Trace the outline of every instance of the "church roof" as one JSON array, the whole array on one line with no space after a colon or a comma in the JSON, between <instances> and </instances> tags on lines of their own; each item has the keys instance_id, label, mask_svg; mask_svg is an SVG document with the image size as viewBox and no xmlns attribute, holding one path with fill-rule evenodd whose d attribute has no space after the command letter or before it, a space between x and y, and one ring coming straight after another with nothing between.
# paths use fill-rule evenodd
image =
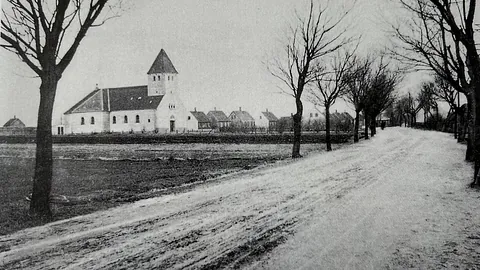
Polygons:
<instances>
[{"instance_id":1,"label":"church roof","mask_svg":"<svg viewBox=\"0 0 480 270\"><path fill-rule=\"evenodd\" d=\"M162 48L160 52L157 56L155 60L149 70L147 74L166 73L173 73L177 74L178 73L171 61L166 53Z\"/></svg>"},{"instance_id":2,"label":"church roof","mask_svg":"<svg viewBox=\"0 0 480 270\"><path fill-rule=\"evenodd\" d=\"M13 118L12 118L5 123L3 127L25 127L25 124L19 119L15 117Z\"/></svg>"},{"instance_id":3,"label":"church roof","mask_svg":"<svg viewBox=\"0 0 480 270\"><path fill-rule=\"evenodd\" d=\"M142 110L157 109L164 96L148 96L148 86L144 85L142 86L136 86L100 89L95 90L89 94L79 102L70 108L65 114L69 114L78 112L113 111Z\"/></svg>"},{"instance_id":4,"label":"church roof","mask_svg":"<svg viewBox=\"0 0 480 270\"><path fill-rule=\"evenodd\" d=\"M106 96L110 96L110 111L138 110L156 109L160 103L164 96L148 96L148 88L145 84L144 86L125 87L104 89L110 93Z\"/></svg>"}]
</instances>

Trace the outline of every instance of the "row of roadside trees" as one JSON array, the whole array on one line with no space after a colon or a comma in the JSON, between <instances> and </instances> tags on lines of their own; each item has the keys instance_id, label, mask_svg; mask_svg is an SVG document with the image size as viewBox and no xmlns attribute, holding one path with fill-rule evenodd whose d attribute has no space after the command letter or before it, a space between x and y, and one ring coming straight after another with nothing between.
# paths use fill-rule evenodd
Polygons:
<instances>
[{"instance_id":1,"label":"row of roadside trees","mask_svg":"<svg viewBox=\"0 0 480 270\"><path fill-rule=\"evenodd\" d=\"M395 101L395 90L402 77L402 73L396 69L383 53L372 54L365 56L358 54L357 49L361 41L360 37L347 36L346 26L342 24L351 10L346 10L336 21L328 15L334 13L328 10L328 6L317 7L312 0L306 17L297 16L298 19L291 29L283 58L276 58L269 66L272 75L281 80L288 89L287 93L295 99L296 112L293 116L293 122L294 140L292 152L292 158L301 157L300 150L304 98L307 99L315 105L325 110L325 123L327 151L331 151L330 128L330 110L337 100L341 98L353 105L355 111L354 142L359 142L360 115L362 113L365 120L365 139L369 138L368 131L373 137L376 132L375 118Z\"/></svg>"},{"instance_id":2,"label":"row of roadside trees","mask_svg":"<svg viewBox=\"0 0 480 270\"><path fill-rule=\"evenodd\" d=\"M477 177L480 167L480 57L478 47L479 43L476 34L479 30L476 15L478 4L476 0L400 0L400 5L408 12L409 16L405 16L405 20L394 27L394 36L396 41L394 53L398 59L407 64L414 70L429 70L435 74L435 81L432 85L426 84L422 91L427 92L434 88L433 95L440 98L448 103L457 116L463 115L462 108L455 104L455 99L460 95L464 95L467 101L466 112L467 134L467 141L466 160L475 162L475 167L471 187L479 184ZM418 103L417 106L410 106L407 113L411 113L419 108ZM416 100L428 108L423 96ZM408 103L413 101L406 100L402 102Z\"/></svg>"}]
</instances>

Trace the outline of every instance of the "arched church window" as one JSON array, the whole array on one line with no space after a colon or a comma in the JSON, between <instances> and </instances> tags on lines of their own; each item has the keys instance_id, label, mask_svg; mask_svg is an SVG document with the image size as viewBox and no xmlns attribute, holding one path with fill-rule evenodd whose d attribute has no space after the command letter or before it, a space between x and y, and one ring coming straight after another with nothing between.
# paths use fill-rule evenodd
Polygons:
<instances>
[{"instance_id":1,"label":"arched church window","mask_svg":"<svg viewBox=\"0 0 480 270\"><path fill-rule=\"evenodd\" d=\"M136 115L136 120L135 121L136 123L140 123L140 116L138 115Z\"/></svg>"},{"instance_id":2,"label":"arched church window","mask_svg":"<svg viewBox=\"0 0 480 270\"><path fill-rule=\"evenodd\" d=\"M91 121L90 122L92 125L95 124L95 118L93 117L91 117Z\"/></svg>"},{"instance_id":3,"label":"arched church window","mask_svg":"<svg viewBox=\"0 0 480 270\"><path fill-rule=\"evenodd\" d=\"M153 81L156 81L156 78L154 74L153 79Z\"/></svg>"},{"instance_id":4,"label":"arched church window","mask_svg":"<svg viewBox=\"0 0 480 270\"><path fill-rule=\"evenodd\" d=\"M124 118L124 123L128 123L128 116L125 115Z\"/></svg>"},{"instance_id":5,"label":"arched church window","mask_svg":"<svg viewBox=\"0 0 480 270\"><path fill-rule=\"evenodd\" d=\"M85 125L85 121L84 117L81 117L81 125Z\"/></svg>"},{"instance_id":6,"label":"arched church window","mask_svg":"<svg viewBox=\"0 0 480 270\"><path fill-rule=\"evenodd\" d=\"M116 124L116 116L113 116L112 121L113 124Z\"/></svg>"}]
</instances>

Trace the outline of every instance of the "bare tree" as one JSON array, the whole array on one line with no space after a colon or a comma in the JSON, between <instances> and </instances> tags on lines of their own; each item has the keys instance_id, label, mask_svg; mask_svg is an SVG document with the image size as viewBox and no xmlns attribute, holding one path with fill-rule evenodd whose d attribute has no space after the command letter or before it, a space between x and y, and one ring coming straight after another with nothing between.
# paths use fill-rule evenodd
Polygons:
<instances>
[{"instance_id":1,"label":"bare tree","mask_svg":"<svg viewBox=\"0 0 480 270\"><path fill-rule=\"evenodd\" d=\"M49 1L45 0L8 0L3 2L3 18L1 22L1 38L3 42L0 46L15 54L32 70L36 73L41 80L40 91L40 101L38 113L36 141L36 159L30 212L33 216L49 220L52 215L49 203L49 199L52 183L52 132L51 127L53 107L58 83L63 73L72 60L81 42L91 27L99 26L109 19L117 16L123 2L118 0L113 4L107 0L92 0L88 1L76 0Z\"/></svg>"},{"instance_id":2,"label":"bare tree","mask_svg":"<svg viewBox=\"0 0 480 270\"><path fill-rule=\"evenodd\" d=\"M393 108L393 113L395 114L395 118L398 119L398 124L401 126L404 122L406 127L410 122L409 119L409 97L407 96L403 96L395 101Z\"/></svg>"},{"instance_id":3,"label":"bare tree","mask_svg":"<svg viewBox=\"0 0 480 270\"><path fill-rule=\"evenodd\" d=\"M324 8L315 6L312 0L310 6L307 16L303 17L297 14L297 23L291 27L291 34L286 49L286 59L283 61L277 58L269 67L271 74L283 82L288 88L292 96L295 100L296 112L293 116L293 121L294 139L292 153L292 158L297 158L301 157L300 152L303 106L302 95L306 86L313 82L315 79L316 68L319 66L315 62L333 53L351 41L351 38L345 38L345 29L341 29L341 24L349 10L342 14L339 19L335 20L330 17L331 12L328 9L328 5Z\"/></svg>"},{"instance_id":4,"label":"bare tree","mask_svg":"<svg viewBox=\"0 0 480 270\"><path fill-rule=\"evenodd\" d=\"M376 118L394 102L395 98L394 91L399 82L402 78L401 74L397 71L390 70L390 62L385 61L383 57L380 57L376 69L371 71L369 87L366 90L364 97L364 114L366 117L366 126L365 133L368 134L368 127L370 128L372 138L376 133ZM368 121L369 118L370 124Z\"/></svg>"},{"instance_id":5,"label":"bare tree","mask_svg":"<svg viewBox=\"0 0 480 270\"><path fill-rule=\"evenodd\" d=\"M369 89L370 78L373 59L369 57L366 58L358 58L352 59L352 65L349 71L345 76L346 81L346 85L345 94L343 98L354 106L355 113L354 130L354 143L359 141L360 113L364 108L365 94L368 87Z\"/></svg>"},{"instance_id":6,"label":"bare tree","mask_svg":"<svg viewBox=\"0 0 480 270\"><path fill-rule=\"evenodd\" d=\"M333 104L334 106L335 101L345 93L346 85L346 76L351 66L351 61L354 56L355 50L351 51L345 51L341 53L340 52L334 57L330 61L325 67L320 66L316 68L315 79L315 87L312 88L310 92L312 103L317 107L319 106L325 108L325 118L326 138L327 152L332 150L331 144L330 125L330 109Z\"/></svg>"},{"instance_id":7,"label":"bare tree","mask_svg":"<svg viewBox=\"0 0 480 270\"><path fill-rule=\"evenodd\" d=\"M426 124L433 115L432 110L436 111L438 117L438 108L437 99L435 95L434 96L435 90L435 84L432 82L426 82L422 83L420 92L418 94L417 100L418 100L420 108L423 110L424 114L424 123Z\"/></svg>"},{"instance_id":8,"label":"bare tree","mask_svg":"<svg viewBox=\"0 0 480 270\"><path fill-rule=\"evenodd\" d=\"M399 53L403 59L419 67L429 68L450 83L456 90L465 94L472 121L469 130L471 140L468 145L466 156L467 160L475 159L475 170L472 185L477 184L477 175L480 169L480 106L476 106L480 101L480 58L475 37L475 14L477 6L477 0L454 1L450 0L401 0L402 5L414 15L409 23L403 24L409 26L408 30L403 30L399 27L395 28L396 37L405 44L404 50L408 53Z\"/></svg>"},{"instance_id":9,"label":"bare tree","mask_svg":"<svg viewBox=\"0 0 480 270\"><path fill-rule=\"evenodd\" d=\"M456 91L446 80L439 76L435 74L433 93L437 98L437 99L445 102L449 105L450 111L455 115L454 130L454 137L462 141L460 133L465 134L465 133L460 126L463 126L464 119L463 118L464 112L462 107L458 104L459 100L459 96L460 92Z\"/></svg>"}]
</instances>

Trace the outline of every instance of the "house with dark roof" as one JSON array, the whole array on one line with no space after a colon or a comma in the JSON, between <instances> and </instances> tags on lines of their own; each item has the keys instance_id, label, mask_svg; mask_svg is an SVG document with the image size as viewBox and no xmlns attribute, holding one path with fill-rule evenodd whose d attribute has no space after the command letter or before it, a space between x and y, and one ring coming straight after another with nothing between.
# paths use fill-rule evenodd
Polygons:
<instances>
[{"instance_id":1,"label":"house with dark roof","mask_svg":"<svg viewBox=\"0 0 480 270\"><path fill-rule=\"evenodd\" d=\"M232 111L228 118L229 118L232 124L231 125L237 128L247 128L247 129L256 127L255 126L255 120L247 111L243 111L241 107L240 107L238 111Z\"/></svg>"},{"instance_id":2,"label":"house with dark roof","mask_svg":"<svg viewBox=\"0 0 480 270\"><path fill-rule=\"evenodd\" d=\"M340 113L336 111L335 112L330 114L331 130L336 131L349 131L353 130L354 120L354 119L350 114L346 112Z\"/></svg>"},{"instance_id":3,"label":"house with dark roof","mask_svg":"<svg viewBox=\"0 0 480 270\"><path fill-rule=\"evenodd\" d=\"M14 117L8 120L3 126L3 127L8 128L25 128L25 124L19 119L14 116Z\"/></svg>"},{"instance_id":4,"label":"house with dark roof","mask_svg":"<svg viewBox=\"0 0 480 270\"><path fill-rule=\"evenodd\" d=\"M178 73L165 51L162 48L147 73L147 85L107 88L97 88L82 99L65 112L66 126L67 133L121 132L178 132L186 129L187 112L177 93L178 81Z\"/></svg>"},{"instance_id":5,"label":"house with dark roof","mask_svg":"<svg viewBox=\"0 0 480 270\"><path fill-rule=\"evenodd\" d=\"M187 117L187 128L189 131L208 130L212 129L210 120L206 114L204 112L198 111L197 111L195 107L194 111L190 111Z\"/></svg>"},{"instance_id":6,"label":"house with dark roof","mask_svg":"<svg viewBox=\"0 0 480 270\"><path fill-rule=\"evenodd\" d=\"M230 120L223 111L220 111L215 108L214 109L214 110L207 113L208 118L210 119L212 128L217 129L222 129L227 128L231 125L231 121Z\"/></svg>"},{"instance_id":7,"label":"house with dark roof","mask_svg":"<svg viewBox=\"0 0 480 270\"><path fill-rule=\"evenodd\" d=\"M276 131L276 126L279 119L271 112L266 109L267 110L256 115L255 120L255 126L263 131L269 132L272 131Z\"/></svg>"}]
</instances>

